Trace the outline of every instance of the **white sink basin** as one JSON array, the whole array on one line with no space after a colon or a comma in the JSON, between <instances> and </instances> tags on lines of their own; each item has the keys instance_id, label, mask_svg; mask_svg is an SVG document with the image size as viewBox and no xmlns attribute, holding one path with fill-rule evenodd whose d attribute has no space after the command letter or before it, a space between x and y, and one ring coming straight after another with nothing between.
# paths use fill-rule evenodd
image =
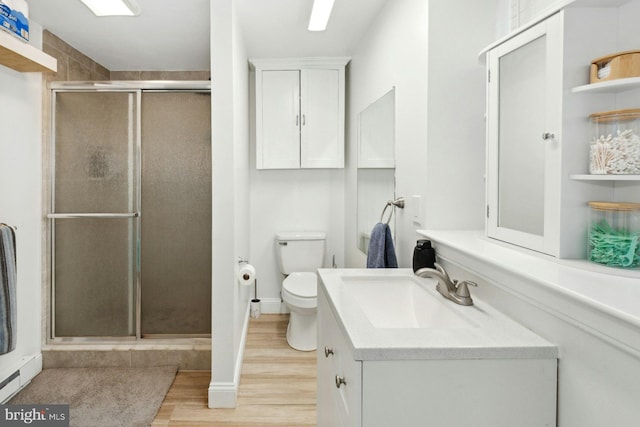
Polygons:
<instances>
[{"instance_id":1,"label":"white sink basin","mask_svg":"<svg viewBox=\"0 0 640 427\"><path fill-rule=\"evenodd\" d=\"M370 323L376 328L402 328L453 329L478 327L475 323L462 315L448 305L453 304L435 291L428 288L416 278L409 276L371 276L342 276L344 296L353 300L354 304L360 308Z\"/></svg>"},{"instance_id":2,"label":"white sink basin","mask_svg":"<svg viewBox=\"0 0 640 427\"><path fill-rule=\"evenodd\" d=\"M339 326L348 340L356 360L404 360L503 359L507 358L526 359L545 357L557 358L557 348L487 304L477 295L472 294L474 305L468 306L458 305L439 294L436 290L437 280L430 278L418 278L410 268L388 269L332 269L318 269L320 280L318 288L318 327L322 327L323 310L332 310Z\"/></svg>"}]
</instances>

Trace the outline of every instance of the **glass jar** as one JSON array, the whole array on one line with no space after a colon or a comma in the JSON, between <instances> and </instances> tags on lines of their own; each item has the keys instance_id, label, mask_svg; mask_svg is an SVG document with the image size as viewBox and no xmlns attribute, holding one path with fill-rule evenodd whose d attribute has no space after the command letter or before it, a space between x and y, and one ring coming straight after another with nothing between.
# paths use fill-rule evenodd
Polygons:
<instances>
[{"instance_id":1,"label":"glass jar","mask_svg":"<svg viewBox=\"0 0 640 427\"><path fill-rule=\"evenodd\" d=\"M589 116L591 133L590 152L590 165L589 170L590 174L640 174L640 109L627 109L596 113Z\"/></svg>"},{"instance_id":2,"label":"glass jar","mask_svg":"<svg viewBox=\"0 0 640 427\"><path fill-rule=\"evenodd\" d=\"M590 211L588 241L588 260L613 267L633 268L640 265L640 203L598 202L589 202Z\"/></svg>"}]
</instances>

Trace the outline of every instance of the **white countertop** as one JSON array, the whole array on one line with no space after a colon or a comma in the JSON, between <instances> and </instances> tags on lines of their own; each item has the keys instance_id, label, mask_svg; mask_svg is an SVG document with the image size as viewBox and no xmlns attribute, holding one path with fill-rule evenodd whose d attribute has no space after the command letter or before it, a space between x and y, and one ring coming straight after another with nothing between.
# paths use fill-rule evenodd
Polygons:
<instances>
[{"instance_id":1,"label":"white countertop","mask_svg":"<svg viewBox=\"0 0 640 427\"><path fill-rule=\"evenodd\" d=\"M581 260L563 260L512 246L486 237L482 231L418 230L418 234L432 240L438 256L454 262L460 266L490 279L497 285L543 306L548 310L603 338L625 349L640 353L640 269L627 270L610 268Z\"/></svg>"},{"instance_id":2,"label":"white countertop","mask_svg":"<svg viewBox=\"0 0 640 427\"><path fill-rule=\"evenodd\" d=\"M347 339L356 360L405 360L428 359L538 359L557 358L559 352L555 346L504 315L479 299L474 297L474 306L461 306L445 299L435 289L437 283L435 279L418 279L425 290L435 298L441 298L447 309L455 310L460 316L468 319L475 327L443 328L377 328L369 321L358 303L343 288L342 276L368 276L373 275L385 277L414 275L412 269L321 269L317 271L321 279L319 288L326 296L339 326Z\"/></svg>"}]
</instances>

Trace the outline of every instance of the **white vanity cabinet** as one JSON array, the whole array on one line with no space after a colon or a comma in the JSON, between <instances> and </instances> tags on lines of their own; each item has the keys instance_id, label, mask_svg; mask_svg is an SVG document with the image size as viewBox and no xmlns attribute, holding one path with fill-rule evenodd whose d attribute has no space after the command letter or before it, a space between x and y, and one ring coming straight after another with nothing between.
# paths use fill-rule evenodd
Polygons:
<instances>
[{"instance_id":1,"label":"white vanity cabinet","mask_svg":"<svg viewBox=\"0 0 640 427\"><path fill-rule=\"evenodd\" d=\"M255 75L255 111L256 169L340 168L344 167L345 76L345 68L349 58L320 58L297 60L251 60Z\"/></svg>"},{"instance_id":2,"label":"white vanity cabinet","mask_svg":"<svg viewBox=\"0 0 640 427\"><path fill-rule=\"evenodd\" d=\"M520 343L513 348L505 348L505 357L490 350L483 355L460 356L474 346L457 349L432 348L422 339L406 347L398 341L420 332L400 329L376 330L372 327L368 333L354 325L343 326L344 319L358 319L352 316L358 309L350 305L337 287L332 291L326 291L332 285L328 279L326 288L318 286L317 416L318 427L339 427L490 426L554 426L556 417L556 385L557 363L555 350L545 344L529 356L516 355L519 351L528 352L527 344ZM382 338L379 345L359 347L360 339L368 340L376 335ZM364 333L362 337L356 332L345 333L352 326ZM442 337L443 330L433 330L432 335ZM340 300L339 305L350 313L336 309L336 299ZM501 334L509 335L506 327Z\"/></svg>"},{"instance_id":3,"label":"white vanity cabinet","mask_svg":"<svg viewBox=\"0 0 640 427\"><path fill-rule=\"evenodd\" d=\"M576 6L560 10L528 28L513 34L485 49L487 61L487 189L486 229L487 236L561 258L586 258L587 202L591 200L608 200L613 196L600 186L586 185L571 179L569 174L588 168L589 133L588 116L595 111L607 111L600 98L593 96L578 96L569 89L588 82L591 59L615 49L615 30L604 35L593 28L616 28L618 15L616 8L593 8Z\"/></svg>"}]
</instances>

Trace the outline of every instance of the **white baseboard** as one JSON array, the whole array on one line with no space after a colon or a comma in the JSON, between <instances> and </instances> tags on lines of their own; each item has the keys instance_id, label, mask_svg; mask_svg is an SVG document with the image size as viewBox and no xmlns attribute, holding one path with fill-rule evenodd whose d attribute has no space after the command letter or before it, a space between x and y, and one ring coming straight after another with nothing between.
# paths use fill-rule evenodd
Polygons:
<instances>
[{"instance_id":1,"label":"white baseboard","mask_svg":"<svg viewBox=\"0 0 640 427\"><path fill-rule=\"evenodd\" d=\"M19 372L19 376L8 382L5 385L0 391L0 403L4 403L12 397L28 384L36 375L42 371L42 353L38 353L34 355L24 357L6 369L2 369L0 377L0 383L11 377L15 372Z\"/></svg>"},{"instance_id":2,"label":"white baseboard","mask_svg":"<svg viewBox=\"0 0 640 427\"><path fill-rule=\"evenodd\" d=\"M237 399L238 389L238 383L234 382L220 383L222 382L211 382L208 391L208 408L235 408Z\"/></svg>"},{"instance_id":3,"label":"white baseboard","mask_svg":"<svg viewBox=\"0 0 640 427\"><path fill-rule=\"evenodd\" d=\"M244 324L238 353L235 364L234 377L233 382L217 382L211 381L208 390L208 408L235 408L236 404L240 379L243 363L249 323L250 311L250 307L248 303L244 319Z\"/></svg>"},{"instance_id":4,"label":"white baseboard","mask_svg":"<svg viewBox=\"0 0 640 427\"><path fill-rule=\"evenodd\" d=\"M281 314L290 313L285 303L280 300L280 298L261 298L261 314Z\"/></svg>"},{"instance_id":5,"label":"white baseboard","mask_svg":"<svg viewBox=\"0 0 640 427\"><path fill-rule=\"evenodd\" d=\"M218 382L211 380L208 391L208 408L235 408L244 356L244 352L246 343L250 314L250 307L248 304L245 316L244 323L240 346L235 364L234 382ZM278 298L263 298L261 301L261 314L279 314L290 313L285 303Z\"/></svg>"}]
</instances>

